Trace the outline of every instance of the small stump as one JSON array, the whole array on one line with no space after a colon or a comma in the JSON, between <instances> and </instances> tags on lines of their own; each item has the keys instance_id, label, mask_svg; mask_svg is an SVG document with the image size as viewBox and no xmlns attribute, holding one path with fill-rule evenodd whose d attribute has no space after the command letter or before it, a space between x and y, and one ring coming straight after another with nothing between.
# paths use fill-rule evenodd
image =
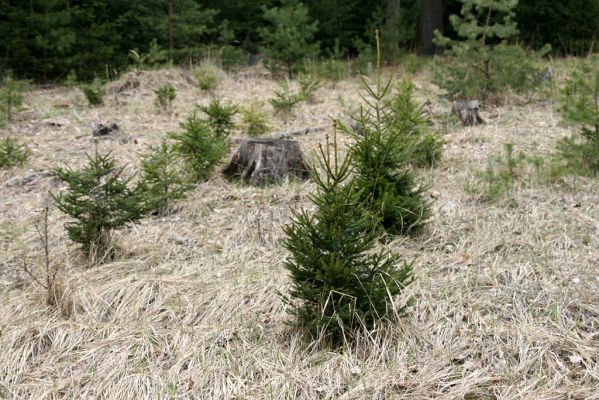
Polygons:
<instances>
[{"instance_id":1,"label":"small stump","mask_svg":"<svg viewBox=\"0 0 599 400\"><path fill-rule=\"evenodd\" d=\"M479 106L479 102L475 100L471 101L464 102L460 101L455 101L452 106L452 114L455 114L460 120L464 126L471 126L485 123L483 119L479 116L478 112Z\"/></svg>"},{"instance_id":2,"label":"small stump","mask_svg":"<svg viewBox=\"0 0 599 400\"><path fill-rule=\"evenodd\" d=\"M257 186L281 182L285 177L290 176L304 180L309 177L309 170L304 161L298 142L284 139L250 139L242 141L233 156L229 164L223 173L227 179L241 179Z\"/></svg>"}]
</instances>

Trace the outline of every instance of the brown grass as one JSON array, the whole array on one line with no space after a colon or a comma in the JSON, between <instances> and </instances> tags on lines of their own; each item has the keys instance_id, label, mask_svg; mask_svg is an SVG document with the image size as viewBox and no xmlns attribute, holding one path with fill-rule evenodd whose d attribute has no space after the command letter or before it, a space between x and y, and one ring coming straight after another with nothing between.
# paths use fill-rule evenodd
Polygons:
<instances>
[{"instance_id":1,"label":"brown grass","mask_svg":"<svg viewBox=\"0 0 599 400\"><path fill-rule=\"evenodd\" d=\"M558 185L545 186L531 179L515 188L512 201L481 202L463 189L491 157L503 152L503 143L513 141L516 151L537 152L547 158L559 138L568 134L550 102L504 106L482 112L489 124L473 128L449 127L443 162L436 169L423 171L434 199L434 218L424 235L394 240L389 246L415 262L416 281L405 293L415 301L409 316L394 328L372 333L336 352L308 342L284 323L288 317L276 290L286 292L290 280L281 265L286 255L282 247L282 226L290 220L290 208L311 207L306 197L313 189L312 183L293 183L262 189L230 184L218 176L198 186L171 217L149 219L116 235L121 257L107 264L87 268L61 226L67 219L55 209L50 214L51 259L63 266L73 308L69 318L45 305L45 294L19 270L20 259L39 261L43 255L33 227L47 201L47 191L60 188L54 178L46 177L24 186L6 186L9 180L66 163L75 166L84 163L84 153L94 150L90 127L96 121L118 123L123 131L118 137L99 140L99 146L136 170L138 153L178 126L196 103L210 100L189 82L192 72L175 69L139 73L140 87L107 98L105 107L90 110L78 89L59 88L33 91L25 96L28 107L6 131L27 143L34 153L28 167L0 172L0 399L180 399L184 398L261 399L515 399L599 399L599 192L596 179L568 179ZM301 106L289 127L274 119L276 130L330 125L330 119L359 104L357 79L318 90L319 104ZM244 105L255 99L266 103L277 84L254 69L227 75L218 90L223 99ZM155 112L153 88L168 80L178 89L172 113ZM451 108L437 93L422 74L416 78L423 99L431 99L433 112L440 116ZM297 138L310 154L324 138L322 131Z\"/></svg>"}]
</instances>

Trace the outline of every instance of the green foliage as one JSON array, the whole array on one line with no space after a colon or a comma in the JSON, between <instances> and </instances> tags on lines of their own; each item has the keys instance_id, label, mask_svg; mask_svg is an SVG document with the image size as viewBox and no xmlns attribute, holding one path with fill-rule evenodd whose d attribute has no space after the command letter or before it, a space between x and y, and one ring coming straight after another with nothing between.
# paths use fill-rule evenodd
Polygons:
<instances>
[{"instance_id":1,"label":"green foliage","mask_svg":"<svg viewBox=\"0 0 599 400\"><path fill-rule=\"evenodd\" d=\"M141 191L136 187L131 187L130 182L132 177L123 177L124 167L120 168L115 167L115 159L108 154L100 154L97 149L92 157L88 155L88 165L79 170L68 168L58 168L54 170L55 175L62 181L67 184L67 189L57 194L51 193L57 208L74 219L65 225L69 238L73 241L81 245L82 250L89 256L98 255L102 257L106 256L110 249L111 241L110 232L127 224L139 221L147 213L147 204Z\"/></svg>"},{"instance_id":2,"label":"green foliage","mask_svg":"<svg viewBox=\"0 0 599 400\"><path fill-rule=\"evenodd\" d=\"M319 89L321 85L321 81L312 75L306 74L301 74L298 78L298 82L300 86L299 96L301 96L302 100L310 104L316 103L315 92Z\"/></svg>"},{"instance_id":3,"label":"green foliage","mask_svg":"<svg viewBox=\"0 0 599 400\"><path fill-rule=\"evenodd\" d=\"M156 95L155 106L159 109L163 111L168 111L171 107L172 103L176 97L176 91L173 85L169 83L166 83L158 88L154 91Z\"/></svg>"},{"instance_id":4,"label":"green foliage","mask_svg":"<svg viewBox=\"0 0 599 400\"><path fill-rule=\"evenodd\" d=\"M463 4L461 12L462 16L451 15L450 20L453 27L462 40L452 40L436 32L435 44L446 47L449 60L438 59L432 81L446 90L452 98L467 100L477 99L485 100L509 90L519 93L530 93L540 82L541 71L535 60L548 52L550 48L546 47L536 54L527 51L518 45L507 44L507 39L516 36L519 32L514 21L517 0L461 0Z\"/></svg>"},{"instance_id":5,"label":"green foliage","mask_svg":"<svg viewBox=\"0 0 599 400\"><path fill-rule=\"evenodd\" d=\"M596 176L599 172L599 57L585 61L571 74L571 78L567 81L562 91L560 101L564 120L569 123L580 127L581 135L562 139L558 144L559 161L562 165L564 172L585 175L591 174Z\"/></svg>"},{"instance_id":6,"label":"green foliage","mask_svg":"<svg viewBox=\"0 0 599 400\"><path fill-rule=\"evenodd\" d=\"M489 161L485 170L476 173L479 183L467 186L467 191L473 195L480 196L483 201L495 201L507 194L511 197L514 186L522 174L525 165L526 157L521 153L514 157L514 146L511 142L504 145L505 153L505 157L497 157Z\"/></svg>"},{"instance_id":7,"label":"green foliage","mask_svg":"<svg viewBox=\"0 0 599 400\"><path fill-rule=\"evenodd\" d=\"M0 140L0 169L9 168L16 166L22 166L28 159L31 153L25 146L19 144L13 139L9 137L5 137L4 139Z\"/></svg>"},{"instance_id":8,"label":"green foliage","mask_svg":"<svg viewBox=\"0 0 599 400\"><path fill-rule=\"evenodd\" d=\"M419 116L408 109L404 108L405 97L409 97L410 93L401 93L391 102L387 99L391 84L390 79L384 87L380 81L380 73L378 73L376 86L372 87L364 80L363 85L367 95L364 98L367 109L362 108L358 116L353 116L361 131L356 134L346 127L341 128L354 136L355 140L350 149L355 167L355 182L358 192L362 193L362 201L379 216L386 231L391 234L405 234L419 231L425 224L428 218L430 206L424 195L426 187L418 182L414 172L409 165L418 161L409 154L413 147L420 144L422 152L429 146L421 144L422 138L419 132Z\"/></svg>"},{"instance_id":9,"label":"green foliage","mask_svg":"<svg viewBox=\"0 0 599 400\"><path fill-rule=\"evenodd\" d=\"M87 84L80 87L89 103L90 106L99 106L103 104L103 100L105 93L105 88L97 78L92 84Z\"/></svg>"},{"instance_id":10,"label":"green foliage","mask_svg":"<svg viewBox=\"0 0 599 400\"><path fill-rule=\"evenodd\" d=\"M595 0L568 0L556 2L555 0L537 0L533 1L520 1L517 7L517 20L521 33L520 38L524 40L527 45L540 49L544 43L548 43L561 54L585 55L592 51L597 51L597 41L599 37L599 3Z\"/></svg>"},{"instance_id":11,"label":"green foliage","mask_svg":"<svg viewBox=\"0 0 599 400\"><path fill-rule=\"evenodd\" d=\"M245 133L250 136L258 136L270 132L272 128L269 124L268 116L258 103L252 102L248 106L241 109L242 121L242 126Z\"/></svg>"},{"instance_id":12,"label":"green foliage","mask_svg":"<svg viewBox=\"0 0 599 400\"><path fill-rule=\"evenodd\" d=\"M185 122L181 124L182 131L170 133L170 137L174 140L174 149L184 160L186 169L193 181L204 181L208 179L217 165L228 152L229 142L226 136L216 134L210 127L207 122L201 119L194 113Z\"/></svg>"},{"instance_id":13,"label":"green foliage","mask_svg":"<svg viewBox=\"0 0 599 400\"><path fill-rule=\"evenodd\" d=\"M263 43L262 51L269 57L267 65L275 74L283 68L290 80L297 70L297 66L301 64L304 59L316 56L319 52L319 44L314 42L314 35L317 30L317 22L311 22L307 8L296 0L281 0L281 7L263 8L265 21L270 22L270 26L260 28L259 32Z\"/></svg>"},{"instance_id":14,"label":"green foliage","mask_svg":"<svg viewBox=\"0 0 599 400\"><path fill-rule=\"evenodd\" d=\"M302 94L293 92L289 81L285 80L279 82L279 90L274 91L275 97L269 100L269 102L272 106L276 114L280 116L287 123L292 116L293 118L293 111L296 105L303 100Z\"/></svg>"},{"instance_id":15,"label":"green foliage","mask_svg":"<svg viewBox=\"0 0 599 400\"><path fill-rule=\"evenodd\" d=\"M150 147L150 152L141 156L141 175L139 187L150 210L154 210L159 215L164 215L168 210L171 202L184 198L187 192L193 188L186 177L186 171L179 158L179 154L175 150L173 145L164 140L158 147Z\"/></svg>"},{"instance_id":16,"label":"green foliage","mask_svg":"<svg viewBox=\"0 0 599 400\"><path fill-rule=\"evenodd\" d=\"M219 83L218 77L214 67L205 66L201 66L195 73L195 79L198 86L202 91L206 91L210 93L214 93L218 87Z\"/></svg>"},{"instance_id":17,"label":"green foliage","mask_svg":"<svg viewBox=\"0 0 599 400\"><path fill-rule=\"evenodd\" d=\"M25 83L14 79L10 73L4 77L0 86L0 111L1 117L0 122L3 120L9 122L11 121L14 113L22 106L23 100L23 95L22 93L24 89Z\"/></svg>"},{"instance_id":18,"label":"green foliage","mask_svg":"<svg viewBox=\"0 0 599 400\"><path fill-rule=\"evenodd\" d=\"M420 167L433 167L442 155L442 151L443 141L437 133L430 132L428 127L433 124L431 119L423 113L423 106L418 105L414 99L415 85L406 77L397 85L395 94L388 103L386 107L389 112L383 115L383 119L389 130L397 131L402 137L397 145L396 150L404 153L400 157L415 166Z\"/></svg>"},{"instance_id":19,"label":"green foliage","mask_svg":"<svg viewBox=\"0 0 599 400\"><path fill-rule=\"evenodd\" d=\"M313 175L318 191L310 197L316 211L311 215L304 210L294 214L293 221L284 228L286 236L284 246L291 254L283 266L291 272L292 286L287 300L290 306L289 311L295 318L294 325L305 329L316 337L324 337L337 344L364 328L370 330L381 326L386 321L395 319L405 313L405 307L396 308L393 301L412 280L412 265L404 263L400 266L398 254L375 249L377 239L383 234L377 217L364 207L363 196L351 178L351 158L347 158L339 165L336 143L334 143L332 155L328 143L326 152L321 146L319 161L323 173Z\"/></svg>"},{"instance_id":20,"label":"green foliage","mask_svg":"<svg viewBox=\"0 0 599 400\"><path fill-rule=\"evenodd\" d=\"M218 137L228 137L235 126L232 118L239 112L237 106L230 104L223 104L219 99L215 99L205 106L197 106L207 117L207 122L209 126Z\"/></svg>"}]
</instances>

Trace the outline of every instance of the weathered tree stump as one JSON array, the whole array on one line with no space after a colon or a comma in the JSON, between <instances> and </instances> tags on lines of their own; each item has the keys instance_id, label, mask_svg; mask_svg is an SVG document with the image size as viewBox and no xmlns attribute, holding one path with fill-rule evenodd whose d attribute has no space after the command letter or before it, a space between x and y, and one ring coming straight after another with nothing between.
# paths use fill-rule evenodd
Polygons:
<instances>
[{"instance_id":1,"label":"weathered tree stump","mask_svg":"<svg viewBox=\"0 0 599 400\"><path fill-rule=\"evenodd\" d=\"M476 99L472 101L463 102L461 101L457 101L453 102L452 109L452 114L455 114L460 120L464 126L471 126L485 123L483 119L478 115L479 103Z\"/></svg>"},{"instance_id":2,"label":"weathered tree stump","mask_svg":"<svg viewBox=\"0 0 599 400\"><path fill-rule=\"evenodd\" d=\"M304 161L302 153L298 143L294 141L282 139L249 139L241 142L223 173L227 179L241 179L253 185L260 186L280 182L288 176L306 180L309 176L309 170Z\"/></svg>"}]
</instances>

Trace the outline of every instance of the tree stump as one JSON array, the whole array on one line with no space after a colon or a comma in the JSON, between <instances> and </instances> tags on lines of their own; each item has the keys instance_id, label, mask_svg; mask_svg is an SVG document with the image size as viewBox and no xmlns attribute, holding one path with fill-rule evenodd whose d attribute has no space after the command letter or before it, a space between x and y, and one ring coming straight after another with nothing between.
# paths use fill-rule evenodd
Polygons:
<instances>
[{"instance_id":1,"label":"tree stump","mask_svg":"<svg viewBox=\"0 0 599 400\"><path fill-rule=\"evenodd\" d=\"M229 164L223 173L228 180L238 178L257 186L280 182L288 176L306 180L309 176L309 170L304 161L298 142L284 139L249 139L241 142L238 148L232 157Z\"/></svg>"},{"instance_id":2,"label":"tree stump","mask_svg":"<svg viewBox=\"0 0 599 400\"><path fill-rule=\"evenodd\" d=\"M453 102L452 109L452 114L455 114L460 120L464 126L471 126L485 123L483 119L478 115L479 103L476 99L472 101L463 102L461 101L457 101Z\"/></svg>"}]
</instances>

